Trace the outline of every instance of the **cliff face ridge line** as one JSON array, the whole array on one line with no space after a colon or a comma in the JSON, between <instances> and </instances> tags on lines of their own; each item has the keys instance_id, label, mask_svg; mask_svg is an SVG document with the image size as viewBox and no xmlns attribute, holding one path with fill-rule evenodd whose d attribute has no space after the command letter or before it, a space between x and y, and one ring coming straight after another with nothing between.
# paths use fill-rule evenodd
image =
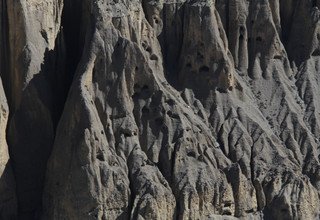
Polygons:
<instances>
[{"instance_id":1,"label":"cliff face ridge line","mask_svg":"<svg viewBox=\"0 0 320 220\"><path fill-rule=\"evenodd\" d=\"M316 219L320 217L320 157L320 73L320 2L313 0L129 0L64 1L60 0L0 0L0 219L246 219Z\"/></svg>"}]
</instances>

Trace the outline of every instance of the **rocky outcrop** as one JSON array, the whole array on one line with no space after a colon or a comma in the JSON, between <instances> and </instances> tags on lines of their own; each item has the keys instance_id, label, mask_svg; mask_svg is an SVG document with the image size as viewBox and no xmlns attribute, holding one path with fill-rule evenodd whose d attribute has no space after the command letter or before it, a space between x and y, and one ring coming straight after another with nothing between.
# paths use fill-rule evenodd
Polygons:
<instances>
[{"instance_id":1,"label":"rocky outcrop","mask_svg":"<svg viewBox=\"0 0 320 220\"><path fill-rule=\"evenodd\" d=\"M0 217L6 219L129 219L319 219L319 136L320 115L318 75L320 58L318 1L216 0L172 1L168 0L118 1L74 1L48 0L40 2L31 0L9 1L0 1L0 68L4 91L0 92L2 111L0 125L0 178L0 210Z\"/></svg>"}]
</instances>

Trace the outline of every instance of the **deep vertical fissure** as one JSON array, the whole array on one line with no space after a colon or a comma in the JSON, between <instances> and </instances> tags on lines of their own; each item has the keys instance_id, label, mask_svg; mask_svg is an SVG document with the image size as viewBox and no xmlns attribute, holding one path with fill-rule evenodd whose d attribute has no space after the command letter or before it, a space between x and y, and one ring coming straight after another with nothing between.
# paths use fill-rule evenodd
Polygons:
<instances>
[{"instance_id":1,"label":"deep vertical fissure","mask_svg":"<svg viewBox=\"0 0 320 220\"><path fill-rule=\"evenodd\" d=\"M65 75L62 80L59 80L60 85L61 89L61 97L62 97L59 101L57 110L60 117L62 113L68 94L70 88L78 65L80 61L82 54L84 42L84 33L85 31L83 21L82 23L85 9L83 7L85 3L82 1L64 1L64 5L62 13L61 27L65 49Z\"/></svg>"}]
</instances>

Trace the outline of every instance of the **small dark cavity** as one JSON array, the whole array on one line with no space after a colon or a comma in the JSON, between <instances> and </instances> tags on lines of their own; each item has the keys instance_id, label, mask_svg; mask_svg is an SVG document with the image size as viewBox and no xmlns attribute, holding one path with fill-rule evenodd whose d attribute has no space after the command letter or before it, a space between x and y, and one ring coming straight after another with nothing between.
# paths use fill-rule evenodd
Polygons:
<instances>
[{"instance_id":1,"label":"small dark cavity","mask_svg":"<svg viewBox=\"0 0 320 220\"><path fill-rule=\"evenodd\" d=\"M225 89L219 87L218 86L217 91L221 93L226 93L227 91Z\"/></svg>"},{"instance_id":2,"label":"small dark cavity","mask_svg":"<svg viewBox=\"0 0 320 220\"><path fill-rule=\"evenodd\" d=\"M203 66L199 68L199 72L201 73L202 72L209 72L209 70L210 70L208 66Z\"/></svg>"},{"instance_id":3,"label":"small dark cavity","mask_svg":"<svg viewBox=\"0 0 320 220\"><path fill-rule=\"evenodd\" d=\"M124 132L124 136L127 137L132 137L134 135L130 132Z\"/></svg>"},{"instance_id":4,"label":"small dark cavity","mask_svg":"<svg viewBox=\"0 0 320 220\"><path fill-rule=\"evenodd\" d=\"M278 55L276 55L275 54L274 59L282 60L282 56Z\"/></svg>"},{"instance_id":5,"label":"small dark cavity","mask_svg":"<svg viewBox=\"0 0 320 220\"><path fill-rule=\"evenodd\" d=\"M256 39L257 42L262 42L262 39L259 35Z\"/></svg>"},{"instance_id":6,"label":"small dark cavity","mask_svg":"<svg viewBox=\"0 0 320 220\"><path fill-rule=\"evenodd\" d=\"M192 64L191 63L187 63L186 66L188 68L192 68Z\"/></svg>"},{"instance_id":7,"label":"small dark cavity","mask_svg":"<svg viewBox=\"0 0 320 220\"><path fill-rule=\"evenodd\" d=\"M41 34L42 36L46 41L47 42L48 42L48 38L47 34L45 30L41 30Z\"/></svg>"},{"instance_id":8,"label":"small dark cavity","mask_svg":"<svg viewBox=\"0 0 320 220\"><path fill-rule=\"evenodd\" d=\"M240 26L239 31L240 31L240 35L243 35L245 32L245 28L242 26Z\"/></svg>"},{"instance_id":9,"label":"small dark cavity","mask_svg":"<svg viewBox=\"0 0 320 220\"><path fill-rule=\"evenodd\" d=\"M236 89L237 89L242 92L243 91L243 87L238 83L237 85L236 83Z\"/></svg>"},{"instance_id":10,"label":"small dark cavity","mask_svg":"<svg viewBox=\"0 0 320 220\"><path fill-rule=\"evenodd\" d=\"M223 210L223 215L232 215L231 211L229 210L225 210L224 212Z\"/></svg>"},{"instance_id":11,"label":"small dark cavity","mask_svg":"<svg viewBox=\"0 0 320 220\"><path fill-rule=\"evenodd\" d=\"M249 209L251 210L247 210L244 212L249 213L253 213L254 211L254 209Z\"/></svg>"},{"instance_id":12,"label":"small dark cavity","mask_svg":"<svg viewBox=\"0 0 320 220\"><path fill-rule=\"evenodd\" d=\"M149 114L150 113L150 109L148 107L144 106L142 109L142 113L145 114Z\"/></svg>"},{"instance_id":13,"label":"small dark cavity","mask_svg":"<svg viewBox=\"0 0 320 220\"><path fill-rule=\"evenodd\" d=\"M197 57L201 59L204 59L203 53L202 55L200 52L197 52Z\"/></svg>"},{"instance_id":14,"label":"small dark cavity","mask_svg":"<svg viewBox=\"0 0 320 220\"><path fill-rule=\"evenodd\" d=\"M168 111L167 113L169 117L176 119L180 119L180 116L178 114L171 112L173 111Z\"/></svg>"},{"instance_id":15,"label":"small dark cavity","mask_svg":"<svg viewBox=\"0 0 320 220\"><path fill-rule=\"evenodd\" d=\"M149 87L146 85L145 84L142 88L142 90L149 90Z\"/></svg>"},{"instance_id":16,"label":"small dark cavity","mask_svg":"<svg viewBox=\"0 0 320 220\"><path fill-rule=\"evenodd\" d=\"M173 106L175 103L176 102L172 99L168 99L166 102L168 105Z\"/></svg>"},{"instance_id":17,"label":"small dark cavity","mask_svg":"<svg viewBox=\"0 0 320 220\"><path fill-rule=\"evenodd\" d=\"M148 46L146 49L146 50L148 53L152 53L152 51L151 47Z\"/></svg>"},{"instance_id":18,"label":"small dark cavity","mask_svg":"<svg viewBox=\"0 0 320 220\"><path fill-rule=\"evenodd\" d=\"M157 61L158 59L158 57L154 54L153 53L150 57L151 60Z\"/></svg>"},{"instance_id":19,"label":"small dark cavity","mask_svg":"<svg viewBox=\"0 0 320 220\"><path fill-rule=\"evenodd\" d=\"M191 157L196 158L196 153L193 151L191 151L187 153L187 156Z\"/></svg>"},{"instance_id":20,"label":"small dark cavity","mask_svg":"<svg viewBox=\"0 0 320 220\"><path fill-rule=\"evenodd\" d=\"M102 153L98 153L96 157L99 161L105 161L104 158L104 157Z\"/></svg>"},{"instance_id":21,"label":"small dark cavity","mask_svg":"<svg viewBox=\"0 0 320 220\"><path fill-rule=\"evenodd\" d=\"M312 54L312 56L320 56L320 50L318 49L314 50L314 52Z\"/></svg>"},{"instance_id":22,"label":"small dark cavity","mask_svg":"<svg viewBox=\"0 0 320 220\"><path fill-rule=\"evenodd\" d=\"M152 93L147 85L144 85L141 89L141 95L140 93L141 97L141 98L145 99L151 97Z\"/></svg>"},{"instance_id":23,"label":"small dark cavity","mask_svg":"<svg viewBox=\"0 0 320 220\"><path fill-rule=\"evenodd\" d=\"M144 49L146 49L148 47L146 43L147 42L142 42L142 44L141 44Z\"/></svg>"}]
</instances>

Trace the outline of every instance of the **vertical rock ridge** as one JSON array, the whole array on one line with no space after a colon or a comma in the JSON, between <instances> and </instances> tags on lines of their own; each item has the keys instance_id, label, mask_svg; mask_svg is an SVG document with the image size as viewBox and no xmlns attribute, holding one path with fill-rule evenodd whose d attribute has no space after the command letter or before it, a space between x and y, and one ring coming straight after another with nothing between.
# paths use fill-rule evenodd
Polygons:
<instances>
[{"instance_id":1,"label":"vertical rock ridge","mask_svg":"<svg viewBox=\"0 0 320 220\"><path fill-rule=\"evenodd\" d=\"M0 88L1 119L0 126L0 219L7 219L163 219L315 219L319 217L319 137L320 107L317 98L320 94L318 74L320 69L319 26L319 1L286 0L276 1L259 0L247 1L242 0L214 1L202 0L184 1L158 0L80 1L45 0L41 2L33 0L0 1L0 71L5 92Z\"/></svg>"}]
</instances>

